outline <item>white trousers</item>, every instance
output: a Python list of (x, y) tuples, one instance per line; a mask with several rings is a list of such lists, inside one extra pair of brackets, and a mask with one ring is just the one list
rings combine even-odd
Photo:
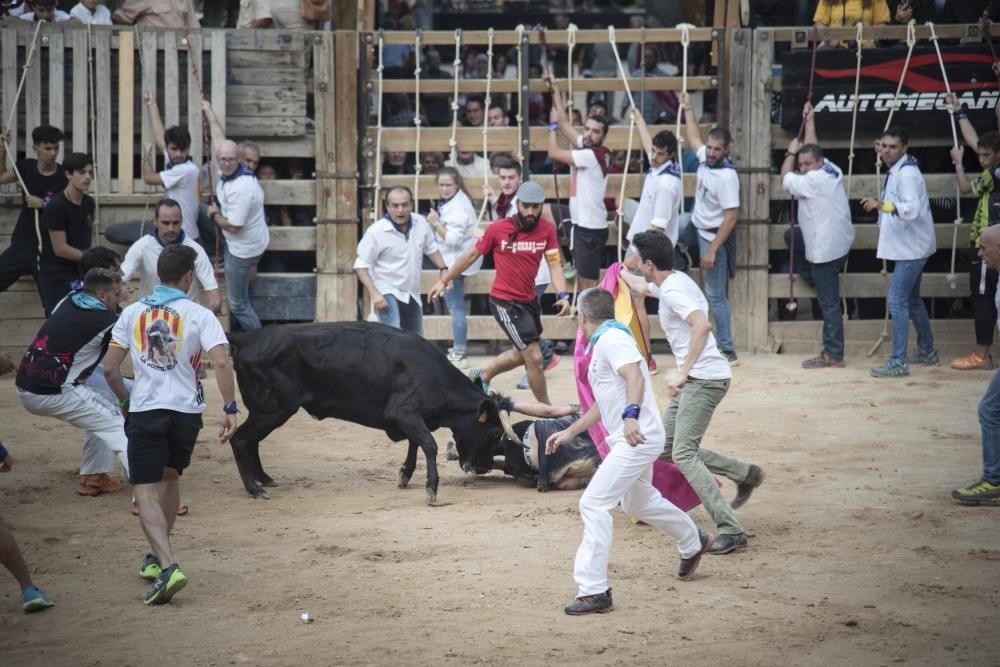
[[(23, 406), (32, 414), (60, 419), (89, 433), (87, 440), (94, 442), (89, 452), (85, 444), (84, 455), (84, 465), (81, 469), (81, 474), (94, 474), (85, 472), (88, 466), (96, 467), (105, 451), (117, 456), (126, 474), (128, 473), (127, 440), (124, 430), (124, 419), (117, 406), (86, 385), (64, 389), (62, 394), (42, 395), (18, 390), (18, 396)], [(110, 466), (104, 468), (101, 472), (113, 471), (113, 458)]]
[(676, 538), (681, 557), (690, 557), (697, 553), (701, 547), (698, 528), (688, 515), (663, 497), (652, 485), (653, 463), (663, 450), (664, 441), (647, 442), (633, 448), (619, 436), (607, 439), (611, 450), (589, 483), (579, 502), (580, 515), (584, 525), (583, 537), (575, 558), (574, 577), (578, 587), (578, 597), (603, 593), (608, 589), (607, 570), (612, 541), (613, 521), (610, 511), (620, 503), (624, 512)]
[[(84, 431), (83, 454), (80, 475), (91, 475), (103, 473), (112, 473), (115, 468), (115, 460), (116, 452), (106, 446), (102, 440), (90, 431)], [(86, 381), (86, 386), (98, 393), (113, 405), (117, 405), (117, 400), (106, 380), (102, 366), (99, 364)], [(131, 392), (133, 382), (128, 379), (124, 379), (125, 386)], [(127, 474), (127, 465), (125, 469)]]

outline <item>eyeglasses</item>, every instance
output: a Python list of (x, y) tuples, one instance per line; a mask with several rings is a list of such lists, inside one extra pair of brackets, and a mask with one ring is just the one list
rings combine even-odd
[(221, 163), (232, 163), (237, 161), (237, 158), (233, 157), (216, 157), (217, 161)]

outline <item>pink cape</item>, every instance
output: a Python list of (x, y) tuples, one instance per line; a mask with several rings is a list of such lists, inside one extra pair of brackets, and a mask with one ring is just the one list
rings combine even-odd
[[(652, 484), (664, 497), (683, 511), (687, 512), (700, 504), (700, 499), (676, 465), (658, 460), (654, 464)], [(581, 413), (585, 413), (594, 403), (595, 399), (587, 378), (590, 356), (585, 353), (587, 343), (582, 329), (578, 329), (573, 362)], [(617, 297), (620, 283), (626, 289), (619, 280), (622, 264), (614, 262), (599, 285)], [(610, 450), (606, 442), (607, 432), (601, 421), (588, 429), (602, 459), (606, 457)], [(616, 312), (616, 318), (631, 327), (634, 313)], [(637, 325), (632, 328), (637, 331)]]

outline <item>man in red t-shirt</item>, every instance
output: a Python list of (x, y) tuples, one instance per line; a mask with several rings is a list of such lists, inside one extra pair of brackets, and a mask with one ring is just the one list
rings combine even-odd
[(482, 255), (492, 252), (496, 269), (495, 279), (489, 293), (490, 310), (514, 346), (512, 350), (496, 357), (485, 369), (472, 371), (486, 392), (493, 377), (522, 365), (526, 367), (530, 387), (536, 399), (544, 403), (550, 403), (542, 367), (542, 354), (539, 344), (542, 331), (540, 303), (535, 291), (535, 277), (543, 257), (550, 269), (552, 282), (558, 292), (559, 316), (570, 313), (570, 295), (566, 289), (555, 228), (551, 222), (540, 218), (545, 195), (536, 183), (524, 182), (517, 191), (518, 214), (492, 223), (476, 244), (457, 259), (430, 291), (429, 297), (436, 300), (447, 289), (448, 283), (469, 267)]

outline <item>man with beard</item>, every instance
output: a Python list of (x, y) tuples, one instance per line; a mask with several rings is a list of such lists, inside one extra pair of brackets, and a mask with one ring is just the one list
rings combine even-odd
[(552, 280), (558, 292), (559, 316), (569, 314), (571, 297), (566, 290), (555, 229), (551, 222), (540, 218), (545, 195), (536, 183), (522, 183), (517, 192), (518, 214), (491, 224), (475, 246), (461, 255), (430, 291), (429, 299), (438, 299), (447, 288), (449, 283), (487, 252), (493, 252), (496, 275), (489, 294), (491, 311), (515, 348), (498, 356), (485, 369), (473, 369), (470, 374), (486, 392), (493, 377), (524, 364), (528, 374), (529, 384), (536, 399), (543, 403), (550, 403), (542, 367), (543, 359), (539, 343), (542, 331), (540, 303), (535, 291), (535, 279), (543, 256), (549, 267)]

